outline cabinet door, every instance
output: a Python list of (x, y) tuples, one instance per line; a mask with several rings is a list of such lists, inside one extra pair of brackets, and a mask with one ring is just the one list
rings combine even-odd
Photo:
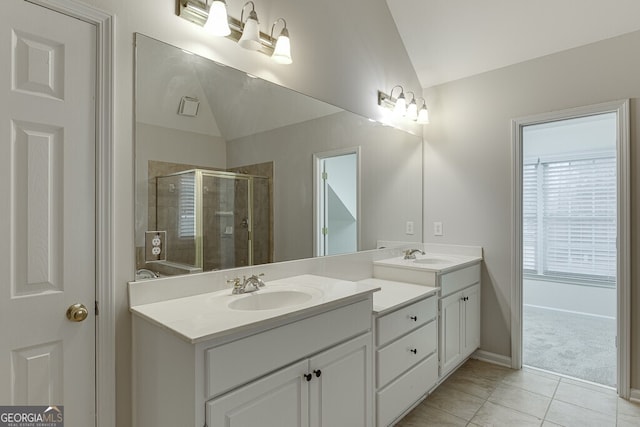
[(372, 379), (372, 335), (368, 333), (359, 337), (333, 348), (310, 359), (310, 369), (314, 378), (309, 382), (310, 390), (310, 427), (368, 427), (373, 425), (373, 393), (374, 387)]
[(444, 375), (461, 361), (463, 349), (462, 335), (463, 321), (463, 304), (464, 304), (462, 292), (458, 292), (441, 300), (440, 344), (439, 348), (440, 360), (440, 376)]
[(207, 402), (206, 407), (206, 418), (207, 426), (241, 427), (308, 427), (309, 423), (308, 392), (308, 382), (304, 379), (303, 375), (308, 372), (308, 360), (304, 360), (222, 396)]
[(479, 347), (480, 343), (480, 285), (475, 285), (464, 291), (464, 321), (465, 325), (464, 332), (464, 347), (463, 358), (469, 355)]

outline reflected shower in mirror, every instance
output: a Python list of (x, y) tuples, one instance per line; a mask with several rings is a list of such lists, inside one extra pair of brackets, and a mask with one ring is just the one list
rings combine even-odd
[[(375, 249), (378, 241), (422, 241), (422, 137), (381, 124), (342, 109), (140, 34), (136, 34), (135, 147), (136, 169), (136, 267), (164, 275), (182, 274), (305, 258), (338, 252)], [(322, 158), (356, 152), (349, 171), (336, 171), (323, 192)], [(341, 248), (335, 245), (346, 240), (340, 233), (348, 234), (350, 242)], [(340, 175), (351, 177), (348, 186)]]

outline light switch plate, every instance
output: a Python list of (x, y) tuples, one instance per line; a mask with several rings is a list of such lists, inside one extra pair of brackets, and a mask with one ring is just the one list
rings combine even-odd
[(145, 261), (162, 261), (166, 260), (166, 231), (145, 231)]
[(443, 236), (443, 226), (442, 222), (434, 222), (433, 225), (433, 230), (434, 236)]

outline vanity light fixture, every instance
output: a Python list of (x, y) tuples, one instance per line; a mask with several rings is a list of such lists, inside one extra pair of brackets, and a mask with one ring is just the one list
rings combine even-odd
[(426, 101), (424, 98), (420, 98), (423, 100), (423, 104), (418, 113), (416, 121), (420, 124), (428, 124), (429, 122), (429, 115), (428, 110), (426, 106)]
[[(404, 90), (401, 85), (397, 85), (392, 88), (390, 95), (378, 90), (378, 105), (387, 110), (391, 110), (396, 117), (405, 117), (420, 124), (429, 124), (428, 112), (424, 98), (416, 98), (414, 92), (406, 92), (407, 94), (411, 94), (412, 98), (408, 104), (406, 99)], [(393, 93), (398, 87), (400, 91), (397, 98), (393, 98)], [(418, 109), (417, 100), (422, 99), (423, 103), (421, 107)]]
[(280, 20), (283, 24), (283, 28), (278, 37), (277, 38), (272, 56), (272, 59), (276, 62), (282, 64), (291, 64), (292, 62), (291, 54), (290, 49), (290, 40), (286, 22), (283, 18), (278, 18), (272, 25), (270, 36), (273, 41), (273, 32), (276, 25)]
[[(184, 19), (211, 30), (215, 34), (223, 36), (235, 41), (243, 48), (257, 51), (269, 56), (276, 62), (282, 64), (292, 64), (290, 45), (290, 39), (286, 21), (282, 18), (278, 18), (274, 23), (271, 29), (271, 34), (262, 33), (259, 29), (259, 23), (255, 9), (254, 1), (247, 1), (241, 11), (240, 20), (228, 15), (225, 0), (176, 0), (176, 14)], [(282, 22), (283, 28), (277, 37), (273, 38), (273, 32), (278, 22)], [(252, 6), (246, 21), (244, 19), (244, 11), (248, 5)]]
[(395, 105), (393, 110), (395, 115), (399, 117), (406, 115), (406, 100), (403, 87), (399, 85), (395, 85), (392, 89), (390, 94), (391, 100), (393, 95), (393, 90), (396, 88), (400, 88), (400, 93), (395, 101)]
[[(243, 5), (240, 21), (242, 26), (242, 35), (238, 43), (242, 47), (249, 50), (258, 50), (261, 46), (259, 31), (259, 23), (257, 15), (255, 11), (255, 5), (253, 1), (249, 1)], [(252, 8), (246, 21), (243, 20), (244, 11), (247, 5), (251, 5)]]
[(407, 107), (406, 112), (406, 117), (409, 119), (414, 121), (417, 120), (418, 115), (418, 111), (416, 101), (415, 94), (412, 92), (407, 92), (407, 94), (411, 94), (412, 98)]
[(231, 34), (231, 30), (229, 26), (228, 19), (227, 9), (225, 0), (213, 0), (209, 8), (207, 19), (204, 25), (205, 30), (216, 36), (227, 36)]

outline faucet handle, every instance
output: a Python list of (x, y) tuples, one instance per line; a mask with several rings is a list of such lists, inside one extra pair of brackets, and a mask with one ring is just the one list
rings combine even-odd
[(241, 281), (239, 277), (234, 277), (236, 278), (226, 280), (226, 283), (231, 284), (232, 284), (234, 288), (237, 288), (241, 286)]

